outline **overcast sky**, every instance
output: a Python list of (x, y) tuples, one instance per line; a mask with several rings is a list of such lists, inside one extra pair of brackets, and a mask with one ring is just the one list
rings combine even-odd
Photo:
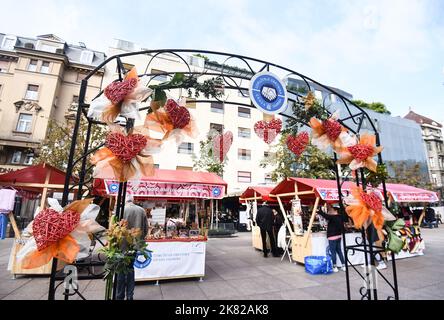
[(329, 1), (323, 0), (279, 1), (240, 0), (224, 1), (205, 1), (97, 0), (91, 1), (21, 0), (17, 1), (2, 1), (1, 9), (0, 32), (34, 37), (40, 34), (53, 33), (70, 43), (84, 42), (93, 49), (106, 51), (115, 38), (130, 40), (150, 49), (167, 48), (197, 48), (241, 54), (278, 63), (315, 79), (322, 83), (340, 88), (353, 94), (355, 98), (367, 101), (379, 101), (385, 103), (394, 115), (404, 116), (411, 106), (417, 112), (444, 122), (444, 0), (391, 0)]

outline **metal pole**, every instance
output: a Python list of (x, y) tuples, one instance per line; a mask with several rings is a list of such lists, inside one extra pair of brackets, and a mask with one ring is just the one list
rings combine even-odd
[[(81, 86), (79, 96), (79, 104), (76, 115), (76, 120), (73, 131), (69, 156), (68, 161), (64, 186), (64, 190), (62, 200), (62, 207), (65, 207), (68, 203), (69, 187), (71, 180), (73, 169), (73, 165), (78, 134), (81, 120), (82, 110), (84, 104), (87, 86), (87, 82), (84, 78), (81, 83)], [(53, 258), (50, 279), (48, 296), (48, 300), (55, 300), (55, 278), (57, 270), (57, 264), (58, 262), (56, 258)]]
[(87, 153), (88, 155), (90, 141), (92, 126), (92, 122), (88, 120), (87, 134), (86, 135), (82, 162), (81, 169), (79, 175), (79, 184), (78, 189), (77, 198), (79, 201), (82, 197), (83, 192), (82, 190), (85, 179), (86, 172), (87, 157), (88, 159)]

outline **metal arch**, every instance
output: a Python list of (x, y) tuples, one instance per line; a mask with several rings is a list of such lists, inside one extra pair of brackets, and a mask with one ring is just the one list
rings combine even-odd
[[(79, 104), (76, 115), (76, 120), (68, 163), (67, 174), (62, 202), (64, 207), (67, 203), (70, 181), (74, 164), (82, 160), (82, 167), (85, 167), (88, 155), (92, 153), (87, 142), (85, 142), (83, 156), (74, 160), (74, 156), (80, 121), (83, 115), (88, 120), (88, 132), (92, 125), (105, 125), (102, 122), (87, 118), (87, 109), (89, 105), (84, 102), (89, 79), (111, 61), (116, 60), (118, 67), (118, 80), (123, 80), (124, 67), (121, 58), (139, 55), (146, 55), (151, 57), (144, 74), (138, 76), (151, 76), (151, 80), (160, 74), (148, 74), (147, 71), (153, 60), (161, 54), (171, 54), (177, 57), (187, 66), (188, 70), (185, 74), (212, 75), (221, 77), (226, 85), (227, 90), (238, 90), (245, 97), (243, 93), (248, 88), (242, 88), (242, 80), (252, 80), (247, 76), (240, 74), (225, 73), (226, 64), (228, 60), (236, 58), (244, 62), (253, 74), (255, 73), (249, 62), (255, 62), (263, 65), (259, 72), (265, 70), (269, 71), (271, 67), (288, 72), (287, 78), (293, 75), (302, 79), (310, 91), (313, 83), (339, 98), (347, 111), (348, 116), (337, 120), (355, 134), (359, 134), (363, 119), (367, 118), (375, 134), (378, 147), (380, 143), (380, 138), (372, 119), (368, 115), (366, 111), (335, 90), (295, 71), (276, 64), (253, 58), (221, 52), (213, 51), (185, 49), (161, 49), (159, 50), (147, 50), (136, 52), (123, 53), (108, 58), (87, 75), (82, 81), (79, 97)], [(192, 72), (189, 63), (178, 53), (200, 53), (227, 57), (222, 67), (221, 73), (207, 72), (212, 68), (204, 68), (205, 72)], [(357, 246), (346, 246), (345, 235), (343, 237), (346, 256), (348, 250), (369, 253), (372, 261), (374, 260), (373, 243), (367, 244), (363, 238), (363, 250)], [(122, 216), (124, 207), (126, 183), (120, 183), (116, 213)], [(52, 300), (55, 295), (55, 272), (58, 261), (54, 258), (48, 298)], [(298, 107), (303, 107), (302, 94), (286, 90), (295, 96), (288, 100)], [(395, 299), (399, 299), (398, 294), (395, 259), (393, 259), (394, 282), (393, 286), (385, 279), (394, 290)], [(339, 196), (343, 208), (341, 177), (336, 169)], [(251, 108), (255, 108), (251, 103), (247, 104), (236, 102), (224, 101), (225, 104), (241, 105)], [(356, 131), (344, 122), (351, 119), (358, 127)], [(303, 124), (307, 124), (287, 114), (281, 113), (284, 117), (295, 120)], [(350, 300), (349, 276), (347, 267), (347, 285), (348, 297)], [(326, 105), (326, 99), (322, 100), (322, 106), (326, 112), (331, 114)], [(386, 206), (388, 201), (385, 183), (383, 182), (384, 195)], [(211, 103), (211, 99), (196, 100), (196, 103)], [(85, 173), (78, 188), (81, 196)], [(382, 164), (382, 155), (378, 153), (378, 163)], [(352, 112), (350, 105), (356, 108), (358, 112)], [(176, 72), (165, 72), (164, 75), (172, 75)], [(359, 185), (361, 179), (358, 174), (356, 181)], [(133, 125), (132, 121), (127, 121), (127, 126)], [(241, 85), (237, 83), (235, 79), (241, 79)], [(371, 293), (368, 292), (367, 298), (371, 300)], [(98, 98), (104, 92), (102, 91), (94, 99)], [(149, 108), (141, 108), (141, 111)], [(362, 180), (361, 185), (366, 183)], [(228, 80), (232, 81), (231, 86)]]

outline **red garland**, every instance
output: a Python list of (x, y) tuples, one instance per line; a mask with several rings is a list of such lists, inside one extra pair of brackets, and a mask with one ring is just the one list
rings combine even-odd
[(76, 228), (80, 220), (80, 215), (77, 211), (69, 210), (60, 213), (52, 209), (45, 209), (38, 214), (33, 223), (32, 230), (33, 228), (33, 233), (39, 252), (67, 236)]
[(287, 139), (287, 146), (291, 152), (293, 152), (296, 156), (300, 156), (305, 150), (308, 145), (310, 140), (309, 138), (309, 134), (306, 132), (302, 132), (296, 136), (289, 136)]
[(274, 119), (268, 122), (264, 121), (259, 121), (255, 124), (254, 129), (256, 134), (268, 144), (272, 143), (275, 139), (277, 135), (281, 132), (282, 128), (282, 121), (279, 119)]
[(382, 210), (382, 202), (381, 200), (375, 192), (369, 194), (364, 192), (361, 193), (361, 198), (365, 204), (376, 212), (381, 212)]
[(331, 119), (329, 119), (325, 121), (324, 120), (323, 125), (324, 129), (327, 136), (331, 141), (336, 141), (339, 137), (342, 131), (342, 127), (340, 123), (338, 121)]
[(105, 144), (112, 152), (117, 158), (124, 162), (130, 162), (134, 158), (144, 149), (148, 142), (146, 137), (142, 135), (138, 134), (133, 134), (126, 136), (121, 133), (117, 132), (113, 132), (108, 134)]
[(172, 122), (175, 129), (182, 129), (186, 127), (190, 122), (191, 120), (191, 116), (189, 111), (186, 107), (180, 106), (173, 100), (169, 99), (165, 105), (165, 109)]
[(138, 79), (136, 78), (132, 78), (119, 82), (114, 82), (110, 84), (105, 88), (104, 93), (107, 98), (114, 104), (117, 104), (123, 101), (128, 94), (134, 91), (138, 83)]
[(352, 154), (353, 158), (359, 161), (363, 161), (365, 160), (373, 154), (374, 150), (373, 146), (361, 144), (358, 144), (347, 148), (351, 154)]

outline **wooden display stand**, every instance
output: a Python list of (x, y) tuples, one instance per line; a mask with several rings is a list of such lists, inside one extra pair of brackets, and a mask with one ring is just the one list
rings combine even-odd
[[(262, 241), (261, 232), (260, 228), (257, 226), (253, 226), (252, 231), (252, 245), (254, 248), (262, 251), (263, 249)], [(268, 236), (267, 239), (267, 246), (270, 247), (270, 241)]]
[(310, 256), (312, 255), (311, 234), (308, 235), (308, 241), (306, 245), (305, 242), (305, 238), (304, 236), (300, 236), (294, 235), (292, 238), (292, 257), (294, 261), (303, 264), (305, 263), (305, 257)]

